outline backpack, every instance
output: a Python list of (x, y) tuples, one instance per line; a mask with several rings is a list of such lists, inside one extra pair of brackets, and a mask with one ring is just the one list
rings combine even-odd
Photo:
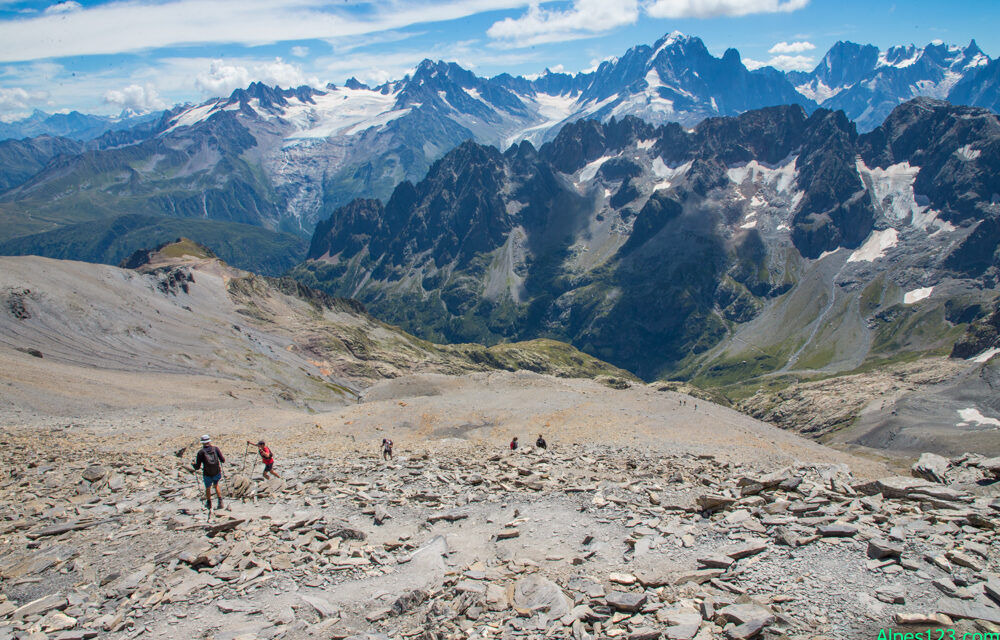
[(207, 447), (203, 447), (201, 451), (203, 458), (203, 474), (207, 476), (215, 476), (221, 474), (221, 467), (218, 454), (218, 449), (214, 446)]

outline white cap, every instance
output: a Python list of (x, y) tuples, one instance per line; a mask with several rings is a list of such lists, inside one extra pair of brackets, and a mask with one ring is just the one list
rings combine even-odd
[(209, 435), (206, 434), (201, 436), (200, 440), (202, 444), (209, 443), (211, 442), (211, 439)]

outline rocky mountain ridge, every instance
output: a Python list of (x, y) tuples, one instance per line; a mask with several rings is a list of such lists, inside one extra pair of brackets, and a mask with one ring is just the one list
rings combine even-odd
[(996, 111), (987, 99), (971, 94), (959, 86), (968, 84), (974, 78), (981, 78), (981, 71), (993, 62), (973, 40), (965, 47), (944, 44), (938, 40), (923, 47), (895, 46), (883, 51), (872, 45), (860, 45), (846, 40), (835, 43), (812, 72), (789, 72), (787, 76), (799, 93), (812, 99), (822, 107), (834, 110), (843, 110), (861, 131), (868, 131), (878, 126), (898, 104), (919, 96), (948, 100), (955, 104), (986, 107)]
[(268, 278), (231, 268), (194, 243), (183, 240), (131, 258), (128, 269), (30, 257), (3, 258), (1, 344), (50, 361), (104, 369), (161, 374), (245, 379), (272, 391), (275, 402), (311, 407), (336, 406), (353, 400), (371, 382), (415, 370), (453, 374), (496, 369), (522, 369), (561, 375), (609, 376), (628, 380), (632, 376), (556, 342), (542, 340), (487, 349), (478, 345), (436, 345), (420, 340), (369, 316), (361, 304), (310, 290), (294, 280)]

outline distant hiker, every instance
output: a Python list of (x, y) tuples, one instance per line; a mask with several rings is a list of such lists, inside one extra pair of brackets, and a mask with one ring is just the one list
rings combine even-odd
[(517, 449), (518, 447), (518, 437), (515, 436), (511, 441), (509, 446), (512, 451)]
[(535, 444), (537, 448), (543, 449), (547, 449), (547, 444), (545, 440), (542, 435), (543, 434), (539, 434)]
[(274, 460), (272, 451), (268, 448), (263, 440), (256, 442), (247, 441), (248, 446), (256, 444), (260, 457), (261, 455), (263, 466), (264, 464), (263, 478), (266, 479), (269, 473), (276, 478), (281, 478), (277, 473), (273, 471)]
[(382, 443), (382, 452), (383, 460), (391, 460), (393, 457), (393, 441), (387, 438), (383, 438)]
[(222, 469), (221, 465), (225, 460), (220, 449), (211, 444), (211, 439), (209, 435), (203, 435), (200, 439), (202, 447), (198, 452), (193, 466), (194, 470), (202, 469), (206, 504), (207, 508), (211, 510), (211, 487), (215, 487), (217, 498), (217, 509), (223, 509), (223, 502), (219, 486), (222, 476)]

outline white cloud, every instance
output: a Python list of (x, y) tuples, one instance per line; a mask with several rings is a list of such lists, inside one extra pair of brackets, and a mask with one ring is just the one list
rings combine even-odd
[(653, 0), (644, 8), (650, 16), (658, 18), (708, 18), (724, 16), (740, 16), (757, 13), (791, 12), (803, 8), (808, 4), (809, 0)]
[(596, 71), (604, 62), (617, 60), (617, 56), (609, 56), (602, 58), (592, 58), (590, 61), (590, 66), (587, 68), (582, 70), (581, 73), (591, 73)]
[(81, 4), (73, 0), (66, 0), (68, 1), (58, 3), (45, 8), (44, 13), (49, 15), (56, 14), (64, 14), (80, 10), (83, 8)]
[(749, 58), (743, 58), (742, 62), (747, 68), (751, 70), (766, 66), (770, 66), (785, 71), (810, 71), (815, 68), (816, 62), (814, 58), (808, 56), (796, 55), (777, 55), (766, 61), (760, 61)]
[(816, 48), (815, 44), (805, 41), (797, 41), (789, 43), (789, 42), (782, 41), (777, 43), (769, 49), (769, 53), (774, 54), (800, 54), (806, 51), (812, 50)]
[(295, 46), (291, 48), (291, 54), (296, 57), (303, 58), (309, 55), (309, 48), (305, 46)]
[(14, 87), (12, 88), (0, 88), (0, 111), (22, 111), (45, 101), (50, 96), (46, 91), (30, 91), (20, 87)]
[(272, 62), (261, 64), (253, 68), (251, 72), (255, 79), (271, 86), (277, 85), (284, 88), (297, 87), (303, 85), (321, 86), (318, 78), (306, 78), (300, 66), (284, 62), (281, 58), (276, 58)]
[(354, 36), (349, 38), (335, 38), (327, 39), (328, 43), (336, 53), (342, 53), (376, 45), (386, 44), (400, 42), (409, 39), (426, 35), (427, 31), (417, 31), (413, 30), (403, 31), (396, 31), (395, 30), (371, 34)]
[(487, 32), (490, 37), (517, 46), (530, 46), (536, 44), (574, 39), (599, 34), (626, 25), (635, 23), (639, 17), (639, 0), (620, 0), (614, 3), (603, 0), (574, 0), (572, 6), (564, 10), (546, 10), (541, 8), (537, 2), (531, 5), (527, 13), (518, 18), (507, 18), (492, 25)]
[(167, 104), (162, 100), (157, 91), (151, 84), (142, 85), (132, 84), (120, 90), (109, 90), (104, 93), (103, 98), (106, 104), (114, 105), (123, 110), (129, 110), (139, 113), (146, 113), (167, 108)]
[(528, 4), (528, 0), (398, 0), (366, 3), (363, 14), (350, 4), (343, 7), (321, 0), (171, 0), (149, 3), (132, 0), (102, 4), (64, 13), (42, 15), (0, 22), (0, 62), (45, 59), (84, 55), (109, 54), (202, 43), (240, 43), (250, 45), (299, 40), (348, 38), (426, 23), (449, 21), (484, 12), (522, 7)]
[(195, 80), (195, 86), (207, 96), (212, 97), (226, 96), (236, 89), (247, 87), (252, 81), (258, 81), (270, 86), (277, 86), (288, 88), (304, 85), (321, 86), (320, 80), (313, 77), (307, 78), (299, 66), (285, 62), (279, 57), (270, 62), (258, 63), (249, 67), (220, 60), (212, 60), (208, 70), (198, 74)]
[(211, 97), (227, 95), (238, 88), (243, 88), (250, 84), (250, 74), (248, 69), (242, 66), (227, 64), (222, 60), (213, 60), (208, 71), (198, 74), (195, 80), (195, 86), (206, 95)]

